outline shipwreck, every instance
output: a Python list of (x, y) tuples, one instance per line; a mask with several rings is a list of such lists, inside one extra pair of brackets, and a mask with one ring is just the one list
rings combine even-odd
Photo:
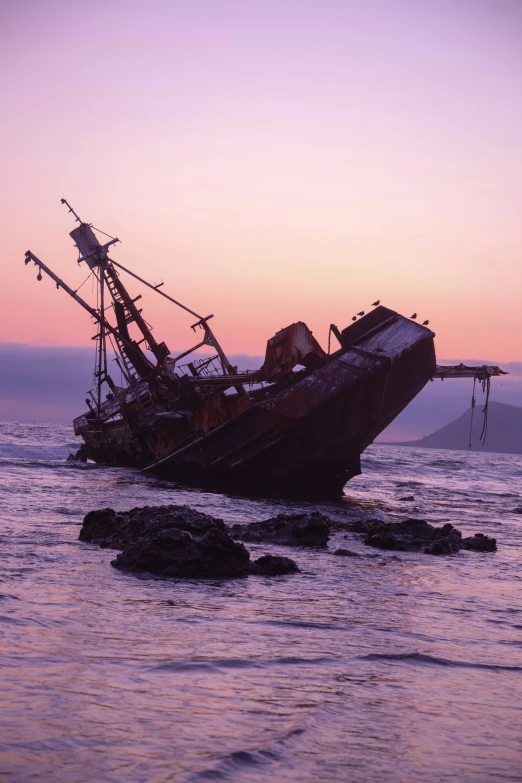
[[(74, 432), (84, 440), (83, 456), (104, 465), (133, 467), (163, 475), (168, 479), (226, 490), (300, 496), (339, 497), (347, 481), (361, 472), (360, 455), (433, 378), (470, 377), (489, 385), (489, 378), (504, 373), (497, 367), (437, 367), (432, 330), (379, 304), (343, 329), (330, 324), (328, 351), (323, 349), (304, 322), (293, 323), (268, 339), (264, 364), (256, 371), (242, 372), (230, 362), (209, 323), (214, 315), (202, 316), (164, 292), (162, 283), (154, 285), (109, 257), (109, 249), (120, 240), (99, 241), (93, 225), (82, 221), (66, 200), (62, 199), (78, 225), (69, 233), (79, 252), (78, 263), (88, 266), (97, 288), (97, 307), (91, 306), (31, 251), (25, 253), (25, 263), (35, 262), (40, 280), (43, 272), (85, 309), (96, 325), (96, 364), (93, 389), (87, 393), (87, 410), (74, 420)], [(121, 278), (128, 275), (192, 316), (191, 330), (200, 334), (197, 344), (174, 356), (164, 342), (156, 340), (137, 303), (142, 295), (131, 296)], [(330, 336), (339, 347), (330, 351)]]

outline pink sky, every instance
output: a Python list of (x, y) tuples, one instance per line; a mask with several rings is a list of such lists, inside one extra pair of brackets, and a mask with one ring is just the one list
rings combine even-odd
[[(227, 351), (262, 354), (267, 337), (298, 318), (307, 322), (324, 345), (330, 321), (345, 327), (353, 314), (377, 299), (409, 316), (414, 310), (435, 329), (439, 356), (522, 360), (522, 101), (522, 3), (505, 0), (356, 0), (232, 2), (221, 0), (99, 2), (4, 0), (0, 7), (1, 144), (2, 148), (1, 341), (91, 346), (92, 324), (75, 303), (46, 279), (37, 284), (35, 268), (24, 268), (23, 255), (29, 248), (76, 288), (88, 272), (75, 264), (76, 253), (67, 234), (74, 226), (59, 200), (66, 197), (86, 220), (123, 240), (112, 257), (153, 281), (165, 280), (165, 289), (203, 315), (215, 313), (214, 326)], [(161, 301), (144, 297), (146, 317), (173, 351), (190, 345), (192, 316), (181, 316)]]

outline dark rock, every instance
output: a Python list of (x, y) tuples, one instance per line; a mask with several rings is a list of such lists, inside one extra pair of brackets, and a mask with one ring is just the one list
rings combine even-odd
[(145, 536), (150, 536), (165, 529), (176, 528), (187, 531), (196, 536), (201, 536), (214, 527), (224, 531), (224, 524), (222, 520), (192, 509), (187, 506), (138, 507), (125, 512), (116, 513), (113, 509), (109, 508), (89, 512), (85, 517), (79, 537), (80, 540), (95, 543), (107, 548), (122, 549), (127, 545)]
[(168, 528), (160, 531), (157, 535), (157, 539), (160, 541), (164, 541), (170, 544), (174, 542), (190, 542), (194, 539), (191, 534), (178, 528)]
[(400, 501), (414, 501), (414, 499), (415, 499), (413, 495), (407, 495), (409, 496), (404, 496), (399, 498)]
[(82, 446), (73, 454), (69, 454), (66, 461), (76, 461), (86, 463), (88, 458), (86, 451), (84, 446)]
[(298, 566), (292, 559), (281, 556), (265, 555), (254, 561), (251, 565), (251, 573), (256, 575), (269, 576), (275, 576), (299, 572)]
[(360, 519), (353, 522), (350, 528), (351, 532), (367, 534), (372, 532), (384, 524), (386, 524), (384, 519), (371, 517), (372, 518)]
[(462, 542), (464, 549), (468, 550), (484, 552), (489, 552), (496, 551), (497, 548), (496, 543), (496, 539), (492, 538), (480, 533), (476, 533), (473, 537), (464, 538)]
[(165, 577), (206, 579), (204, 578), (233, 578), (246, 577), (251, 569), (249, 554), (243, 544), (237, 543), (223, 530), (214, 527), (209, 529), (202, 538), (196, 539), (188, 532), (175, 528), (164, 529), (129, 543), (111, 564), (118, 569), (135, 573), (149, 573)]
[(513, 513), (520, 514), (522, 514), (522, 506), (518, 507), (516, 507), (513, 511)]
[(339, 548), (332, 553), (337, 556), (350, 557), (361, 557), (361, 555), (360, 554), (344, 548)]
[(271, 576), (299, 571), (297, 565), (288, 558), (267, 555), (251, 564), (249, 553), (243, 544), (236, 543), (224, 529), (223, 521), (185, 506), (137, 507), (130, 511), (118, 513), (109, 508), (89, 512), (86, 516), (79, 536), (80, 540), (98, 544), (102, 547), (124, 549), (111, 564), (118, 569), (134, 573), (149, 573), (165, 577), (188, 578), (231, 578), (246, 577), (250, 573)]
[(446, 539), (439, 539), (428, 545), (424, 550), (424, 554), (439, 555), (443, 555), (452, 554), (459, 551), (462, 547), (453, 541)]
[(266, 542), (298, 546), (326, 546), (329, 537), (330, 519), (319, 512), (313, 512), (289, 514), (290, 515), (281, 514), (273, 518), (260, 522), (256, 522), (245, 525), (237, 524), (227, 527), (228, 531), (232, 537), (243, 541), (259, 543)]
[(389, 550), (410, 551), (423, 551), (427, 554), (440, 555), (455, 553), (462, 549), (474, 549), (478, 551), (494, 551), (496, 547), (496, 541), (481, 534), (467, 539), (463, 539), (461, 532), (448, 523), (439, 528), (431, 525), (424, 520), (408, 519), (402, 522), (394, 523), (381, 523), (373, 527), (364, 541), (367, 545)]
[(111, 538), (120, 528), (123, 523), (123, 518), (117, 514), (112, 508), (106, 508), (91, 511), (85, 516), (82, 527), (79, 534), (79, 540), (95, 543), (100, 543)]

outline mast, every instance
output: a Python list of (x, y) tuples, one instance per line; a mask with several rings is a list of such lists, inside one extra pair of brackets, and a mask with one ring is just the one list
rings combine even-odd
[[(32, 260), (39, 269), (39, 281), (42, 269), (56, 282), (57, 288), (62, 288), (84, 308), (98, 324), (99, 328), (95, 336), (96, 344), (95, 381), (97, 394), (94, 400), (97, 406), (98, 418), (101, 418), (102, 401), (101, 386), (105, 381), (113, 391), (114, 385), (107, 372), (107, 336), (113, 339), (116, 352), (116, 362), (129, 385), (140, 379), (149, 382), (156, 378), (161, 378), (169, 385), (174, 377), (174, 368), (178, 360), (203, 346), (211, 346), (216, 350), (223, 374), (222, 379), (236, 375), (236, 369), (232, 366), (208, 323), (213, 315), (203, 317), (159, 289), (164, 284), (153, 285), (109, 257), (107, 252), (111, 246), (119, 242), (118, 238), (110, 237), (108, 242), (101, 244), (93, 230), (93, 226), (83, 221), (66, 199), (60, 199), (79, 224), (69, 233), (79, 251), (78, 263), (85, 263), (90, 269), (98, 283), (98, 308), (92, 308), (87, 303), (36, 256), (30, 251), (26, 252), (25, 264)], [(122, 281), (118, 270), (125, 272), (198, 319), (192, 326), (193, 331), (199, 326), (204, 332), (202, 342), (176, 357), (171, 357), (169, 349), (164, 342), (158, 342), (136, 304), (142, 295), (132, 298)], [(115, 327), (106, 318), (106, 289), (109, 293), (116, 321)], [(142, 336), (137, 342), (130, 336), (128, 327), (130, 323), (135, 323)], [(156, 359), (156, 364), (152, 363), (140, 346), (144, 343)], [(245, 393), (244, 387), (236, 382), (235, 386), (239, 393)]]
[[(105, 315), (104, 297), (105, 285), (105, 277), (100, 266), (98, 270), (99, 294), (99, 311), (102, 319), (99, 324), (99, 331), (96, 336), (97, 340), (97, 356), (95, 377), (97, 392), (97, 409), (98, 419), (101, 420), (101, 389), (103, 381), (108, 381), (106, 348)], [(76, 222), (82, 223), (81, 219), (66, 199), (61, 199), (61, 203), (68, 207), (68, 211), (74, 215)]]
[[(119, 268), (185, 311), (195, 316), (199, 320), (191, 327), (195, 331), (198, 326), (204, 330), (204, 339), (195, 348), (207, 345), (212, 347), (216, 350), (224, 375), (233, 374), (235, 370), (232, 366), (208, 323), (213, 315), (203, 317), (159, 289), (164, 283), (155, 286), (122, 265), (108, 257), (107, 252), (109, 246), (119, 241), (116, 237), (103, 246), (99, 243), (90, 225), (82, 222), (78, 215), (66, 200), (61, 199), (81, 225), (69, 233), (81, 253), (80, 261), (86, 261), (91, 267), (95, 260), (98, 262), (101, 282), (103, 271), (106, 275), (107, 285), (114, 302), (115, 313), (120, 331), (128, 335), (127, 324), (134, 321), (141, 332), (146, 343), (160, 366), (170, 353), (164, 342), (157, 343), (135, 303), (140, 297), (132, 299), (123, 284), (115, 267)], [(133, 365), (140, 371), (132, 357), (128, 357)], [(123, 313), (121, 306), (128, 312)], [(194, 348), (185, 353), (190, 353)]]
[(100, 325), (99, 337), (97, 346), (98, 354), (97, 387), (97, 400), (98, 418), (101, 419), (101, 393), (102, 379), (107, 377), (105, 330), (103, 321), (105, 312), (104, 303), (104, 288), (105, 278), (102, 270), (100, 268), (100, 278), (99, 282), (100, 288), (100, 314), (102, 319)]
[(131, 341), (128, 331), (128, 324), (134, 321), (144, 337), (140, 342), (145, 342), (155, 357), (159, 366), (169, 354), (169, 350), (165, 344), (156, 341), (135, 303), (140, 297), (132, 299), (122, 282), (108, 255), (108, 248), (120, 240), (113, 238), (104, 245), (100, 244), (90, 224), (81, 221), (68, 202), (62, 199), (62, 203), (66, 204), (81, 224), (71, 231), (70, 235), (78, 249), (80, 254), (79, 262), (85, 261), (90, 268), (97, 271), (100, 288), (105, 280), (113, 302), (119, 332), (134, 344), (130, 352), (125, 346), (124, 351), (128, 359), (140, 377), (148, 375), (153, 366), (139, 347), (138, 343)]

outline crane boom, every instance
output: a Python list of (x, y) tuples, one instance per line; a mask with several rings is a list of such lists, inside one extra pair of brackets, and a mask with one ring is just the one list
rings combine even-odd
[[(62, 288), (89, 313), (94, 320), (101, 326), (104, 331), (113, 335), (118, 341), (122, 343), (128, 353), (133, 356), (139, 348), (132, 340), (122, 334), (120, 330), (114, 327), (97, 309), (93, 308), (84, 300), (60, 278), (43, 262), (29, 250), (25, 254), (25, 265), (31, 261), (48, 275), (56, 284), (57, 288)], [(144, 357), (143, 357), (147, 363), (146, 370), (149, 370), (151, 374), (159, 374), (160, 370), (156, 368)]]
[(439, 378), (443, 380), (446, 378), (473, 378), (480, 381), (484, 381), (491, 377), (496, 377), (509, 374), (501, 369), (497, 366), (484, 365), (480, 366), (467, 366), (463, 364), (448, 366), (437, 365), (433, 378)]

